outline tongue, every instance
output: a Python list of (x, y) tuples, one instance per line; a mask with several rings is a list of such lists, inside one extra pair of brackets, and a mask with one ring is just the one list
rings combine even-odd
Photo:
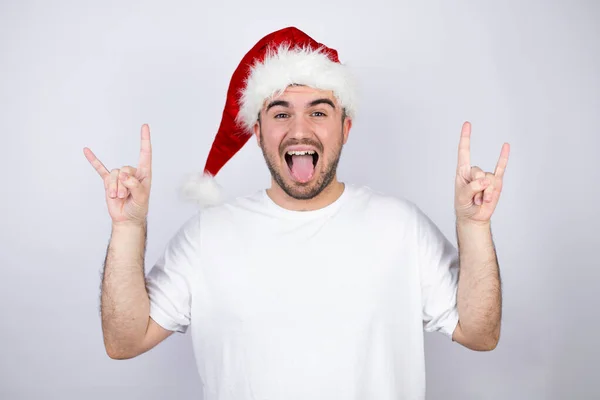
[(292, 155), (292, 162), (291, 171), (294, 178), (300, 182), (307, 182), (312, 176), (314, 169), (313, 163), (313, 159), (312, 155)]

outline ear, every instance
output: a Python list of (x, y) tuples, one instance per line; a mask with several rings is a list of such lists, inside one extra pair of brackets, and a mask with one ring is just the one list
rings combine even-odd
[(346, 144), (352, 125), (352, 119), (348, 117), (346, 117), (344, 121), (343, 128), (343, 144)]
[(257, 120), (254, 125), (253, 128), (254, 134), (256, 138), (257, 142), (257, 143), (260, 147), (260, 124), (259, 120)]

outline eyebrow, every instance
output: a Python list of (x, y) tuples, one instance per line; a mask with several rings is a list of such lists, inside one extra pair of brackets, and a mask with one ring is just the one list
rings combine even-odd
[[(325, 98), (322, 98), (314, 100), (308, 104), (307, 108), (313, 107), (320, 104), (326, 104), (330, 105), (333, 109), (335, 109), (335, 105), (334, 104), (330, 99)], [(276, 100), (271, 102), (270, 102), (266, 108), (266, 112), (267, 111), (273, 107), (278, 106), (289, 108), (291, 104), (287, 101), (281, 100)]]
[(271, 102), (270, 102), (267, 107), (266, 110), (267, 111), (271, 108), (277, 106), (282, 106), (288, 108), (290, 107), (290, 103), (286, 101), (280, 100), (276, 100)]
[(313, 107), (320, 104), (326, 104), (330, 105), (333, 109), (335, 109), (335, 105), (334, 104), (330, 99), (325, 98), (321, 98), (315, 100), (310, 103), (309, 103), (308, 107)]

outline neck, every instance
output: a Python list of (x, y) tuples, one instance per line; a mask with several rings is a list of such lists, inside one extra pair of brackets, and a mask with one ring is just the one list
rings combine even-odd
[(286, 193), (281, 188), (273, 179), (272, 181), (271, 188), (267, 189), (267, 194), (272, 200), (274, 202), (281, 207), (293, 211), (310, 211), (323, 208), (333, 203), (340, 197), (343, 192), (345, 187), (344, 183), (338, 181), (334, 178), (330, 184), (318, 195), (311, 199), (305, 200), (301, 200), (291, 197)]

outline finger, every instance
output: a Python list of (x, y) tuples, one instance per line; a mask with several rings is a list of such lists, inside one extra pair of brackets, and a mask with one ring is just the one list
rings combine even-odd
[(139, 161), (138, 168), (145, 176), (150, 174), (151, 170), (151, 164), (152, 152), (151, 147), (150, 132), (148, 124), (143, 124), (141, 131), (141, 141), (140, 156)]
[(458, 153), (458, 169), (464, 168), (466, 166), (470, 166), (470, 144), (471, 126), (469, 122), (465, 122), (462, 127)]
[(487, 203), (488, 203), (492, 202), (493, 198), (494, 190), (495, 192), (496, 188), (494, 180), (495, 176), (491, 173), (487, 173), (486, 178), (490, 183), (485, 189), (483, 192), (483, 201)]
[(473, 166), (472, 168), (471, 166), (470, 181), (471, 181), (483, 178), (486, 176), (485, 172), (480, 168), (477, 166)]
[(115, 199), (117, 196), (117, 191), (118, 187), (117, 180), (119, 173), (119, 169), (114, 169), (110, 171), (110, 172), (108, 188), (108, 194), (110, 198)]
[(483, 192), (478, 192), (476, 195), (475, 193), (474, 202), (477, 205), (481, 205), (483, 202)]
[(84, 149), (84, 154), (86, 158), (98, 173), (103, 180), (107, 178), (109, 176), (109, 172), (105, 166), (100, 161), (92, 151), (92, 150), (86, 147)]
[(124, 185), (122, 181), (124, 177), (127, 175), (123, 173), (122, 168), (118, 176), (117, 183), (117, 194), (118, 198), (123, 199), (127, 198), (129, 194), (129, 190)]
[(494, 189), (494, 175), (490, 173), (486, 173), (477, 167), (473, 167), (476, 169), (473, 173), (474, 177), (474, 180), (478, 180), (483, 183), (485, 188), (481, 191), (476, 193), (474, 197), (474, 203), (480, 206), (484, 202), (491, 202), (491, 196), (490, 196)]
[(125, 173), (132, 176), (137, 177), (138, 169), (134, 167), (130, 166), (123, 166), (120, 170)]
[(467, 202), (468, 201), (473, 198), (477, 205), (478, 197), (477, 195), (484, 191), (490, 183), (488, 179), (483, 178), (472, 181), (468, 184), (465, 190), (462, 195), (462, 196), (466, 197), (461, 200)]
[(128, 188), (124, 186), (122, 180), (126, 179), (127, 175), (130, 175), (136, 177), (137, 169), (133, 167), (129, 166), (125, 166), (120, 169), (119, 182), (119, 198), (126, 198), (128, 197), (130, 192), (129, 192)]
[(141, 184), (139, 180), (132, 175), (125, 173), (120, 173), (120, 182), (131, 194), (133, 198), (137, 203), (142, 204), (147, 200), (147, 196), (145, 188)]
[(504, 143), (503, 147), (502, 147), (500, 156), (495, 169), (494, 173), (497, 177), (502, 178), (504, 174), (508, 161), (510, 151), (510, 147), (509, 143)]
[(494, 188), (492, 185), (489, 185), (484, 191), (482, 194), (483, 200), (483, 202), (488, 203), (490, 203), (491, 202), (493, 198)]

